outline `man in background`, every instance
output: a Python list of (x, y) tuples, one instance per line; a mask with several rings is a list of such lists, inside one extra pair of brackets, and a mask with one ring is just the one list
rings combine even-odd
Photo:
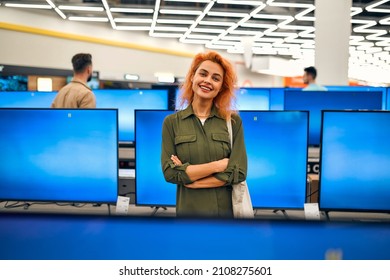
[(96, 108), (96, 99), (91, 89), (87, 84), (91, 79), (93, 71), (92, 64), (92, 58), (91, 54), (84, 53), (80, 53), (73, 56), (72, 61), (74, 75), (70, 83), (69, 83), (61, 89), (60, 89), (51, 105), (51, 108)]
[(308, 85), (302, 90), (311, 91), (324, 91), (328, 90), (324, 87), (316, 83), (317, 71), (315, 67), (311, 66), (310, 67), (304, 68), (303, 80), (304, 84)]

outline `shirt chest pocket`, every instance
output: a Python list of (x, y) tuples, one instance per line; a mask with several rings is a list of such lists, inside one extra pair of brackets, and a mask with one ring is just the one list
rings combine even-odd
[(194, 133), (190, 135), (179, 135), (175, 137), (175, 140), (176, 154), (183, 163), (188, 162), (192, 163), (191, 157), (191, 153), (195, 153), (196, 146), (195, 148), (197, 137)]
[(228, 134), (220, 133), (213, 133), (212, 136), (213, 143), (214, 145), (215, 155), (216, 159), (220, 159), (229, 157), (230, 155), (231, 150), (230, 143), (229, 135)]

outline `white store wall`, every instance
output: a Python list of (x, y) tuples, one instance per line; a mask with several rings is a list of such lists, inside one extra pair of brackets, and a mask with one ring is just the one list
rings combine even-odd
[[(193, 55), (204, 50), (203, 46), (197, 45), (184, 45), (174, 39), (152, 38), (143, 32), (119, 31), (113, 31), (108, 23), (94, 24), (66, 21), (51, 13), (31, 11), (0, 7), (0, 63), (14, 65), (63, 69), (71, 69), (70, 59), (75, 53), (82, 52), (92, 53), (95, 71), (99, 71), (101, 79), (108, 80), (123, 80), (124, 73), (139, 74), (141, 82), (157, 82), (154, 72), (168, 72), (173, 74), (177, 77), (184, 77), (189, 67)], [(225, 52), (220, 53), (232, 61), (236, 68), (239, 86), (268, 87), (279, 87), (284, 85), (282, 77), (261, 74), (250, 71), (245, 67), (242, 55), (232, 55)]]

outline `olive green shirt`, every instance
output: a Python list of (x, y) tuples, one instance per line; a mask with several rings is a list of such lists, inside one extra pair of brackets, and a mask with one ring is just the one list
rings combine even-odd
[[(231, 185), (245, 180), (247, 171), (247, 159), (242, 122), (241, 118), (236, 114), (232, 114), (233, 146), (233, 150), (231, 147), (227, 125), (225, 119), (219, 116), (216, 108), (212, 107), (211, 113), (203, 125), (195, 115), (191, 104), (185, 110), (177, 112), (166, 117), (163, 124), (162, 135), (162, 149), (161, 160), (162, 168), (166, 181), (177, 184), (176, 211), (178, 216), (213, 216), (232, 217)], [(224, 158), (229, 158), (228, 168), (223, 172), (213, 174), (218, 179), (227, 183), (222, 187), (195, 189), (184, 187), (192, 182), (186, 172), (187, 165), (192, 165), (201, 164), (223, 159)], [(178, 156), (183, 164), (180, 166), (175, 166), (170, 158), (172, 154)]]

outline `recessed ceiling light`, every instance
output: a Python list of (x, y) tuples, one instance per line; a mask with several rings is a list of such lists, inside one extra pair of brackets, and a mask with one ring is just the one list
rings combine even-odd
[(108, 22), (109, 20), (108, 18), (104, 17), (76, 17), (72, 16), (72, 17), (67, 18), (72, 21), (81, 21), (98, 22)]
[(124, 77), (125, 80), (138, 81), (140, 77), (138, 76), (140, 75), (134, 74), (125, 74)]
[(154, 11), (153, 9), (149, 9), (135, 8), (110, 8), (111, 13), (112, 12), (129, 13), (153, 13)]
[(104, 11), (104, 8), (102, 7), (97, 7), (79, 6), (66, 6), (62, 5), (58, 7), (60, 10), (64, 10), (81, 11), (95, 11), (100, 12)]
[(25, 4), (9, 3), (5, 3), (5, 5), (6, 7), (21, 8), (41, 9), (51, 9), (53, 8), (49, 5), (39, 4)]
[(166, 9), (161, 9), (158, 11), (162, 14), (169, 14), (186, 15), (201, 15), (202, 13), (201, 11), (193, 10), (184, 10)]

